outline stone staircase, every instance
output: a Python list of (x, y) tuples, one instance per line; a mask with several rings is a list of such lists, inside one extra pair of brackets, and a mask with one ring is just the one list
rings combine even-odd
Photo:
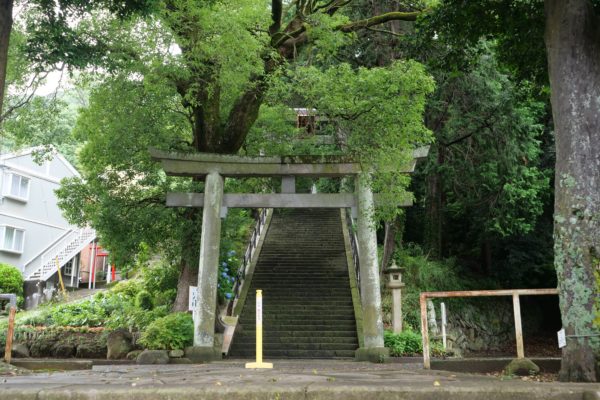
[(256, 266), (247, 298), (240, 316), (238, 327), (229, 353), (231, 357), (255, 358), (255, 289), (263, 289), (263, 337), (265, 358), (321, 358), (354, 357), (355, 350), (359, 347), (341, 222), (340, 209), (295, 209), (275, 211)]

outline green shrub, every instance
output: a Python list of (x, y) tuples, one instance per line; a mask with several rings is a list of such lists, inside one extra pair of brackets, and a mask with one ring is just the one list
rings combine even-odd
[(151, 294), (147, 291), (146, 290), (142, 290), (137, 294), (136, 299), (136, 306), (144, 310), (151, 310), (153, 307), (153, 298)]
[(51, 310), (45, 307), (38, 307), (37, 309), (29, 311), (25, 313), (21, 314), (22, 313), (17, 314), (17, 323), (20, 325), (43, 326), (49, 326), (53, 324), (53, 322)]
[[(421, 292), (432, 291), (464, 290), (469, 288), (469, 282), (461, 276), (460, 271), (454, 260), (448, 259), (440, 261), (429, 259), (419, 246), (412, 244), (397, 250), (393, 256), (399, 266), (404, 267), (403, 280), (406, 285), (402, 292), (402, 296), (404, 315), (404, 322), (413, 327), (420, 326), (420, 311), (419, 296)], [(391, 324), (392, 305), (390, 289), (385, 288), (383, 292), (382, 305), (384, 320), (384, 324)], [(462, 299), (450, 299), (445, 302), (451, 304), (461, 303)]]
[(23, 278), (20, 270), (13, 266), (6, 264), (0, 263), (0, 293), (9, 294), (15, 294), (18, 296), (22, 297), (23, 293)]
[(155, 307), (158, 306), (166, 306), (169, 308), (171, 308), (176, 298), (177, 292), (177, 288), (171, 289), (156, 293), (153, 294), (154, 303)]
[(176, 265), (172, 265), (166, 261), (163, 261), (147, 266), (142, 269), (142, 275), (143, 287), (152, 294), (154, 294), (177, 288), (177, 285), (179, 277), (179, 269)]
[(149, 325), (156, 320), (165, 316), (170, 312), (167, 306), (157, 306), (150, 310), (145, 310), (138, 307), (132, 302), (125, 302), (119, 311), (111, 313), (104, 322), (103, 326), (112, 330), (122, 328), (133, 331), (142, 331)]
[(191, 345), (193, 340), (193, 323), (191, 315), (187, 313), (174, 313), (156, 320), (149, 325), (143, 332), (139, 341), (146, 349), (163, 350), (183, 349)]
[(108, 314), (100, 302), (92, 300), (85, 300), (80, 302), (55, 306), (50, 313), (55, 326), (85, 326), (94, 327), (103, 325), (104, 320), (107, 318)]
[(418, 354), (422, 354), (422, 339), (420, 334), (410, 330), (406, 330), (398, 334), (395, 334), (389, 331), (384, 331), (384, 339), (385, 347), (389, 347), (391, 356), (410, 356)]
[(144, 287), (142, 281), (138, 279), (132, 279), (119, 282), (110, 290), (110, 293), (115, 294), (121, 293), (128, 297), (135, 298), (138, 292), (140, 292)]

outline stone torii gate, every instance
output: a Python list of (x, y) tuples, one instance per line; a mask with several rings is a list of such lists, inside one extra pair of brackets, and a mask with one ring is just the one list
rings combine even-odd
[[(194, 347), (190, 355), (195, 361), (209, 361), (221, 358), (221, 350), (214, 348), (218, 274), (222, 210), (228, 208), (352, 208), (357, 216), (357, 234), (359, 249), (361, 303), (363, 314), (364, 347), (357, 350), (357, 358), (374, 360), (389, 354), (384, 346), (379, 269), (378, 263), (376, 233), (371, 217), (374, 207), (374, 197), (370, 187), (370, 176), (357, 161), (341, 156), (325, 156), (251, 157), (205, 153), (178, 153), (150, 149), (151, 157), (160, 163), (165, 172), (172, 176), (205, 177), (205, 193), (167, 193), (167, 205), (174, 207), (203, 207), (198, 283), (198, 304), (194, 312)], [(355, 177), (356, 193), (318, 194), (295, 194), (295, 179), (300, 176), (311, 177)], [(240, 178), (249, 177), (282, 177), (282, 193), (264, 194), (224, 194), (224, 177)], [(414, 151), (413, 159), (401, 172), (411, 173), (414, 169), (417, 159), (427, 157), (428, 146)], [(410, 201), (399, 206), (411, 206)]]

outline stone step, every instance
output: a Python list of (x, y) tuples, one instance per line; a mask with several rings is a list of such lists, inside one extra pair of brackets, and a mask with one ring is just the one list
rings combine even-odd
[[(326, 350), (330, 351), (335, 350), (350, 350), (355, 351), (358, 347), (358, 343), (286, 343), (282, 344), (282, 343), (263, 342), (263, 352), (270, 351), (295, 350)], [(246, 343), (239, 343), (242, 345), (251, 344), (250, 342)]]
[[(317, 319), (312, 319), (293, 317), (287, 317), (275, 318), (272, 316), (263, 315), (263, 322), (264, 326), (284, 326), (301, 325), (305, 326), (312, 325), (325, 325), (337, 327), (355, 327), (354, 315), (342, 317), (338, 316), (330, 317), (325, 317)], [(255, 326), (255, 315), (246, 315), (243, 319), (239, 320), (240, 324), (245, 327), (250, 327)]]
[[(329, 288), (333, 289), (337, 289), (340, 287), (333, 287), (328, 283), (324, 281), (316, 281), (312, 279), (304, 279), (305, 285), (301, 287), (297, 282), (299, 281), (295, 279), (283, 279), (278, 281), (272, 280), (267, 280), (253, 281), (252, 284), (253, 288), (272, 288), (276, 287), (289, 289), (300, 288), (305, 288), (307, 284), (314, 289), (321, 290), (325, 290)], [(345, 277), (346, 281), (342, 283), (345, 283), (349, 287), (349, 279)]]
[[(270, 305), (275, 305), (276, 303), (288, 305), (305, 305), (309, 307), (317, 305), (327, 305), (331, 308), (339, 305), (343, 305), (347, 306), (353, 304), (350, 298), (350, 291), (346, 297), (342, 294), (330, 295), (322, 295), (318, 294), (310, 295), (293, 295), (283, 293), (275, 294), (276, 293), (263, 292), (263, 307)], [(246, 304), (254, 310), (255, 300), (255, 296), (254, 294), (246, 299)]]
[(250, 288), (251, 292), (248, 294), (247, 299), (254, 299), (256, 290), (262, 290), (263, 303), (268, 297), (272, 300), (293, 300), (302, 303), (306, 300), (317, 300), (320, 298), (325, 298), (329, 301), (335, 301), (350, 300), (351, 293), (350, 288), (346, 289), (314, 290), (308, 290), (304, 289), (300, 290), (296, 288), (283, 288), (275, 287), (258, 286)]
[[(344, 343), (357, 345), (358, 343), (355, 332), (353, 330), (353, 335), (345, 336), (328, 337), (320, 336), (276, 336), (264, 337), (269, 340), (264, 343), (275, 344), (300, 344), (307, 343), (314, 344), (312, 343), (321, 344), (336, 343), (340, 344)], [(242, 335), (236, 336), (234, 345), (251, 344), (255, 343), (255, 335)]]
[(300, 254), (294, 255), (292, 254), (288, 255), (279, 253), (277, 254), (261, 254), (259, 260), (259, 264), (266, 264), (270, 262), (279, 262), (296, 263), (300, 265), (309, 265), (312, 263), (321, 263), (327, 261), (331, 262), (334, 261), (338, 262), (345, 259), (346, 254), (341, 252), (334, 254), (326, 254), (318, 252), (307, 251)]
[(281, 256), (271, 256), (267, 257), (263, 256), (258, 260), (258, 265), (261, 266), (268, 267), (270, 263), (277, 265), (281, 265), (284, 263), (290, 266), (301, 267), (305, 267), (310, 268), (312, 265), (321, 267), (325, 266), (330, 267), (336, 267), (341, 268), (341, 264), (347, 260), (345, 254), (341, 254), (335, 256), (325, 257), (321, 256), (313, 257), (305, 255), (293, 258)]
[(279, 270), (269, 271), (265, 271), (264, 269), (259, 272), (256, 272), (253, 279), (264, 278), (271, 278), (276, 279), (282, 277), (282, 276), (290, 278), (295, 276), (303, 278), (310, 276), (315, 278), (330, 279), (337, 279), (340, 277), (347, 277), (348, 273), (347, 269), (341, 269), (336, 271), (328, 270), (323, 270), (315, 271), (311, 273), (307, 273), (303, 271), (297, 271), (289, 270), (284, 276)]
[(322, 292), (328, 292), (328, 294), (330, 290), (344, 290), (345, 292), (349, 290), (349, 281), (345, 283), (347, 283), (348, 289), (344, 288), (334, 287), (329, 284), (320, 282), (315, 282), (309, 279), (305, 279), (306, 285), (303, 286), (296, 283), (295, 284), (295, 280), (275, 282), (276, 281), (269, 281), (253, 282), (253, 286), (251, 289), (255, 290), (258, 289), (262, 289), (264, 294), (266, 294), (266, 290), (272, 290), (276, 289), (281, 290), (299, 290), (305, 291), (308, 284), (313, 291)]
[[(331, 306), (326, 310), (315, 309), (308, 304), (305, 309), (289, 309), (291, 308), (286, 306), (278, 307), (274, 307), (275, 303), (271, 303), (271, 307), (267, 307), (263, 304), (263, 318), (275, 315), (279, 316), (286, 315), (297, 315), (303, 318), (307, 317), (318, 318), (325, 318), (329, 319), (335, 316), (339, 316), (343, 315), (352, 316), (354, 315), (354, 310), (348, 306), (340, 307)], [(243, 310), (246, 312), (241, 315), (239, 320), (244, 319), (244, 314), (251, 315), (254, 320), (255, 312), (254, 308)]]
[[(353, 305), (352, 300), (341, 296), (335, 297), (330, 297), (322, 298), (318, 297), (312, 298), (296, 298), (296, 299), (288, 297), (270, 297), (266, 296), (263, 300), (263, 307), (267, 305), (281, 304), (282, 305), (305, 305), (309, 307), (315, 305), (329, 305), (330, 307), (343, 306), (349, 306)], [(255, 305), (254, 297), (246, 299), (246, 305), (252, 309), (254, 309)]]
[[(291, 305), (269, 304), (263, 304), (263, 313), (280, 312), (288, 312), (300, 315), (305, 315), (312, 316), (316, 313), (323, 314), (329, 311), (334, 311), (337, 313), (354, 313), (353, 305), (340, 306), (334, 307), (328, 304), (320, 305)], [(245, 312), (252, 312), (248, 308)]]
[[(267, 276), (274, 277), (271, 275), (278, 274), (280, 277), (287, 278), (297, 277), (302, 278), (307, 278), (317, 274), (316, 278), (319, 278), (318, 274), (326, 272), (332, 272), (341, 275), (349, 276), (346, 268), (322, 266), (318, 267), (310, 267), (306, 266), (302, 267), (288, 266), (283, 265), (279, 266), (265, 266), (263, 271), (264, 275), (260, 273), (253, 275), (258, 278), (262, 276)], [(336, 276), (332, 276), (335, 281)]]
[[(325, 331), (315, 330), (291, 331), (263, 331), (263, 339), (275, 340), (272, 338), (297, 338), (295, 337), (304, 338), (308, 337), (319, 338), (333, 338), (344, 337), (342, 338), (356, 337), (356, 329), (339, 329), (335, 330), (329, 330)], [(240, 332), (236, 332), (236, 337), (246, 337), (255, 338), (255, 334), (254, 327), (245, 326)]]
[(300, 284), (305, 282), (309, 282), (312, 284), (334, 284), (338, 286), (341, 286), (340, 282), (346, 284), (349, 280), (348, 273), (341, 273), (336, 276), (332, 275), (328, 276), (316, 276), (312, 274), (294, 274), (289, 273), (285, 274), (254, 275), (253, 279), (253, 283), (258, 282), (263, 283)]
[[(315, 331), (321, 333), (325, 331), (336, 331), (341, 330), (350, 331), (355, 330), (355, 323), (352, 321), (338, 322), (340, 321), (332, 321), (328, 323), (321, 322), (313, 324), (309, 323), (309, 321), (303, 321), (302, 323), (285, 325), (281, 324), (271, 324), (264, 322), (263, 328), (265, 331), (269, 331), (273, 333), (294, 332), (311, 332)], [(251, 325), (245, 325), (243, 330), (249, 329)]]
[[(309, 320), (308, 313), (296, 315), (297, 314), (279, 314), (268, 312), (263, 312), (263, 321), (279, 322), (284, 321), (290, 321), (303, 322)], [(354, 321), (354, 317), (353, 313), (341, 313), (335, 314), (321, 316), (318, 320), (323, 321)], [(248, 313), (239, 320), (240, 323), (254, 325), (255, 321), (255, 317), (254, 313)]]
[[(353, 310), (333, 310), (327, 314), (312, 310), (299, 310), (298, 312), (290, 311), (283, 309), (273, 310), (263, 309), (263, 320), (268, 317), (272, 320), (285, 320), (286, 316), (296, 316), (295, 320), (300, 318), (306, 320), (316, 315), (320, 316), (321, 319), (334, 320), (338, 317), (343, 317), (342, 320), (354, 320), (354, 314)], [(239, 321), (250, 321), (254, 325), (255, 315), (254, 311), (247, 310), (248, 312), (240, 317)]]
[(328, 280), (333, 283), (337, 284), (339, 279), (349, 278), (349, 271), (345, 268), (337, 268), (324, 266), (320, 267), (314, 267), (270, 266), (263, 266), (263, 271), (254, 274), (253, 279), (292, 279), (296, 278), (303, 279)]
[[(346, 290), (346, 288), (335, 285), (331, 282), (331, 278), (329, 281), (323, 279), (319, 280), (312, 279), (308, 276), (301, 281), (295, 278), (289, 279), (282, 279), (277, 281), (273, 279), (257, 280), (252, 282), (252, 286), (258, 287), (261, 286), (268, 285), (268, 287), (285, 288), (285, 289), (292, 288), (297, 288), (306, 289), (308, 285), (312, 289), (342, 289)], [(348, 278), (344, 278), (347, 280), (343, 283), (349, 284), (349, 280)], [(304, 284), (300, 284), (299, 282), (304, 282)]]
[[(320, 359), (323, 358), (353, 358), (355, 352), (352, 350), (267, 350), (263, 349), (263, 356), (265, 359), (294, 358)], [(234, 357), (247, 358), (255, 358), (255, 350), (242, 349), (237, 351)]]
[(336, 300), (331, 298), (340, 297), (337, 300), (341, 300), (351, 295), (350, 289), (315, 288), (308, 291), (304, 288), (281, 285), (283, 286), (258, 285), (251, 288), (246, 298), (251, 299), (255, 298), (255, 290), (262, 290), (263, 302), (266, 301), (266, 298), (281, 300), (295, 300), (301, 303), (305, 299), (310, 300), (322, 298), (326, 298), (330, 300)]
[[(301, 324), (299, 325), (311, 324), (333, 324), (337, 323), (344, 324), (350, 323), (355, 324), (354, 315), (352, 314), (347, 315), (325, 316), (319, 316), (319, 318), (313, 318), (309, 319), (288, 314), (286, 315), (276, 315), (263, 313), (263, 323), (273, 325), (277, 324), (286, 325), (294, 325)], [(239, 320), (240, 323), (246, 325), (251, 325), (255, 323), (255, 316), (249, 313)]]
[[(331, 304), (331, 301), (342, 301), (347, 299), (351, 294), (350, 290), (322, 291), (317, 290), (310, 292), (297, 291), (296, 289), (278, 289), (261, 287), (252, 288), (253, 291), (258, 290), (262, 290), (263, 300), (263, 304), (273, 303), (280, 301), (293, 301), (302, 304), (312, 304), (321, 300), (321, 304)], [(256, 296), (254, 292), (247, 297), (247, 301), (253, 301)]]

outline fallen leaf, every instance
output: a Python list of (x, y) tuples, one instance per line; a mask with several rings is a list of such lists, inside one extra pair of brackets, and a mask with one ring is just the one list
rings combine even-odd
[(439, 381), (435, 380), (437, 381), (434, 381), (433, 386), (440, 386), (441, 385)]

